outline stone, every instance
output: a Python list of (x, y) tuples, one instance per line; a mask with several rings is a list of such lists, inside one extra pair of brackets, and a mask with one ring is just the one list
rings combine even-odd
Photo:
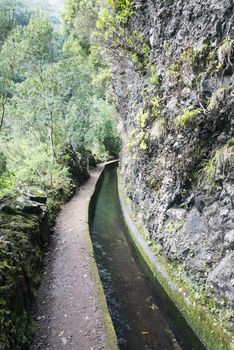
[(208, 232), (208, 229), (206, 221), (202, 214), (194, 207), (193, 207), (189, 213), (186, 219), (185, 224), (185, 230), (186, 234), (191, 235), (201, 235)]
[(224, 247), (227, 249), (234, 249), (234, 229), (231, 230), (225, 234), (224, 239)]
[(134, 194), (133, 201), (137, 204), (139, 204), (141, 201), (142, 195), (142, 191), (139, 189), (137, 189)]
[(20, 193), (17, 189), (14, 194), (10, 195), (6, 195), (1, 198), (0, 199), (0, 212), (10, 213), (13, 214), (19, 212), (30, 214), (39, 214), (45, 212), (46, 212), (46, 208), (45, 204), (47, 199), (47, 197), (40, 194), (38, 197), (36, 194), (24, 193)]
[(37, 189), (27, 189), (29, 190), (22, 193), (27, 196), (31, 201), (34, 201), (39, 203), (46, 204), (47, 200), (47, 195), (44, 191)]
[(223, 258), (219, 263), (209, 275), (207, 279), (207, 286), (211, 289), (213, 294), (215, 294), (220, 297), (225, 298), (232, 302), (233, 306), (234, 304), (234, 286), (232, 280), (233, 282), (234, 276), (234, 251)]
[(208, 98), (212, 95), (213, 89), (213, 85), (210, 80), (210, 79), (206, 77), (202, 79), (201, 84), (201, 90), (203, 94), (204, 97)]
[(223, 208), (222, 210), (221, 208), (220, 215), (222, 217), (227, 217), (227, 216), (229, 212), (229, 210), (225, 208)]
[(183, 205), (188, 206), (195, 203), (194, 202), (195, 197), (194, 193), (191, 193), (189, 197), (187, 197), (185, 201), (184, 200)]
[(44, 206), (37, 202), (33, 201), (22, 195), (22, 196), (16, 198), (16, 199), (13, 205), (13, 208), (15, 208), (15, 210), (19, 210), (23, 212), (23, 213), (36, 214), (43, 212), (43, 210), (46, 210), (45, 206)]
[(184, 219), (186, 214), (186, 210), (185, 209), (177, 208), (171, 208), (166, 211), (166, 215), (167, 215), (169, 219), (177, 221), (178, 220), (182, 220)]
[(224, 133), (222, 133), (217, 137), (217, 141), (222, 144), (225, 144), (227, 141), (227, 135)]

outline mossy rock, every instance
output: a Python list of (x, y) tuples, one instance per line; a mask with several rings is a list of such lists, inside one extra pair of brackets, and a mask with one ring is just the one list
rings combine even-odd
[(46, 224), (45, 217), (24, 213), (13, 215), (0, 212), (0, 224), (1, 228), (0, 235), (0, 312), (0, 349), (8, 350), (17, 349), (27, 349), (31, 340), (32, 334), (32, 325), (29, 314), (30, 305), (41, 282), (41, 272), (42, 266), (43, 248), (47, 235), (42, 229)]

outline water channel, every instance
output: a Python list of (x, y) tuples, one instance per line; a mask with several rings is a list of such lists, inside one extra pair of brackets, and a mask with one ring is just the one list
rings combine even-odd
[(115, 168), (105, 170), (104, 176), (97, 197), (91, 230), (92, 241), (99, 272), (106, 297), (108, 306), (118, 339), (120, 350), (173, 350), (177, 349), (188, 350), (200, 350), (205, 348), (194, 333), (157, 281), (153, 281), (147, 268), (137, 252), (131, 240), (130, 235), (124, 221), (118, 196), (117, 179), (117, 173)]

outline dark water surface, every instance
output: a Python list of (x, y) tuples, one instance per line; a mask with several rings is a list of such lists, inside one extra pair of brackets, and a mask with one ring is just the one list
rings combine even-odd
[(157, 282), (153, 283), (149, 277), (149, 272), (144, 264), (138, 256), (131, 240), (123, 218), (118, 195), (116, 169), (106, 170), (97, 199), (92, 225), (92, 238), (97, 264), (107, 300), (108, 306), (115, 328), (119, 343), (120, 349), (133, 350), (141, 350), (145, 349), (160, 350), (170, 350), (174, 349), (193, 350), (205, 349), (188, 325), (174, 305), (170, 300)]

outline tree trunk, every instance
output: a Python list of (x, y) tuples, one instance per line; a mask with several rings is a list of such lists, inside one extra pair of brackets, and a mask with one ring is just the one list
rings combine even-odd
[(53, 138), (54, 136), (54, 130), (53, 115), (53, 111), (51, 111), (50, 114), (51, 125), (50, 130), (50, 135), (51, 147), (53, 154), (54, 158), (57, 159), (57, 157), (55, 147)]
[(6, 105), (6, 101), (7, 100), (3, 99), (2, 108), (2, 110), (0, 122), (0, 133), (1, 131), (3, 126), (6, 109), (5, 107)]

